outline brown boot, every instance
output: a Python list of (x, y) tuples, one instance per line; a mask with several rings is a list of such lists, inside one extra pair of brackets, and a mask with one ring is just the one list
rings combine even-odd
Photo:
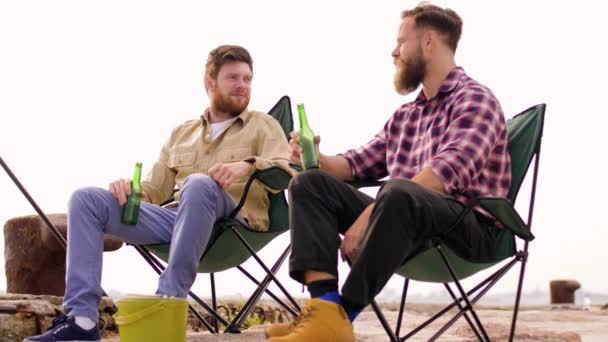
[(277, 337), (285, 336), (294, 331), (300, 320), (302, 316), (300, 314), (296, 319), (290, 322), (284, 323), (276, 323), (268, 325), (265, 330), (266, 338)]
[(325, 341), (330, 342), (351, 342), (355, 341), (353, 328), (348, 318), (341, 305), (320, 299), (315, 298), (308, 301), (302, 309), (298, 322), (291, 333), (280, 337), (272, 337), (267, 341), (272, 342), (321, 342)]

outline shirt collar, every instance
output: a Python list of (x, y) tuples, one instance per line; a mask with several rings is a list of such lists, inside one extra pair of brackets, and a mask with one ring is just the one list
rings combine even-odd
[[(251, 117), (251, 112), (246, 109), (244, 111), (237, 116), (235, 121), (236, 121), (240, 120), (243, 124), (247, 123)], [(203, 126), (206, 126), (209, 122), (209, 118), (210, 112), (209, 108), (206, 108), (204, 112), (201, 116)]]
[[(454, 67), (450, 72), (440, 87), (437, 94), (444, 93), (449, 93), (455, 89), (459, 83), (462, 77), (466, 76), (463, 67)], [(425, 102), (427, 99), (422, 89), (418, 95), (415, 101), (416, 103)]]

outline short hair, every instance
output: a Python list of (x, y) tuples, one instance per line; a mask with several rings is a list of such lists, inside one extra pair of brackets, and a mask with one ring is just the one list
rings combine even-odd
[(213, 80), (217, 79), (217, 76), (222, 65), (231, 62), (243, 62), (247, 63), (253, 72), (253, 61), (248, 51), (243, 47), (235, 45), (223, 45), (214, 49), (209, 53), (206, 65), (206, 72)]
[(415, 28), (430, 28), (435, 30), (442, 34), (445, 38), (444, 42), (455, 52), (461, 35), (463, 22), (459, 15), (453, 10), (446, 8), (446, 9), (427, 3), (420, 3), (413, 9), (402, 11), (401, 18), (404, 19), (407, 17), (414, 17)]

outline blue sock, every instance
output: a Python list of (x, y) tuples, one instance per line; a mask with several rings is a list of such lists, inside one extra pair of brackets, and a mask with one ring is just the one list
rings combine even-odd
[(347, 312), (347, 316), (348, 316), (350, 322), (352, 323), (358, 316), (361, 312), (363, 310), (355, 310)]
[(341, 305), (341, 297), (338, 291), (330, 291), (332, 292), (327, 292), (317, 297), (318, 298), (323, 300), (328, 301)]

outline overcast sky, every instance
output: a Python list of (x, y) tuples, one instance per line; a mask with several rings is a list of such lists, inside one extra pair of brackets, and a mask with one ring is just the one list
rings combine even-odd
[[(338, 153), (364, 143), (380, 130), (397, 106), (416, 97), (396, 95), (392, 85), (394, 68), (390, 54), (395, 45), (401, 10), (415, 6), (414, 1), (325, 1), (321, 2), (265, 1), (0, 1), (0, 154), (47, 213), (65, 212), (70, 192), (88, 184), (104, 187), (117, 178), (131, 176), (135, 160), (143, 162), (144, 172), (148, 171), (173, 126), (199, 116), (208, 103), (203, 84), (204, 63), (209, 50), (226, 43), (244, 45), (254, 57), (254, 81), (250, 109), (268, 110), (281, 95), (288, 94), (294, 103), (305, 102), (312, 129), (323, 138), (321, 148), (325, 153)], [(571, 278), (581, 281), (584, 291), (608, 292), (605, 271), (608, 258), (606, 207), (606, 109), (604, 103), (606, 77), (605, 14), (594, 1), (561, 2), (547, 1), (437, 1), (458, 11), (465, 23), (456, 59), (469, 75), (490, 87), (500, 100), (507, 119), (534, 104), (548, 103), (533, 231), (538, 238), (532, 243), (525, 290), (547, 290), (550, 279)], [(123, 292), (154, 293), (157, 278), (130, 246), (104, 256), (103, 288)], [(34, 212), (3, 172), (0, 176), (1, 201), (0, 222)], [(218, 293), (247, 295), (254, 289), (232, 271), (217, 275), (223, 286)], [(276, 258), (289, 238), (287, 233), (261, 252), (266, 259)], [(411, 286), (411, 292), (421, 294), (442, 290), (441, 286), (416, 283)], [(495, 291), (506, 292), (514, 289), (515, 271)], [(301, 288), (288, 278), (286, 264), (279, 275), (296, 294)], [(194, 288), (208, 296), (208, 277), (200, 277)], [(525, 214), (528, 203), (524, 189), (517, 207)], [(0, 289), (6, 289), (3, 261), (0, 265)], [(388, 286), (393, 289), (401, 286), (401, 278), (395, 275)], [(0, 252), (5, 247), (0, 236)]]

